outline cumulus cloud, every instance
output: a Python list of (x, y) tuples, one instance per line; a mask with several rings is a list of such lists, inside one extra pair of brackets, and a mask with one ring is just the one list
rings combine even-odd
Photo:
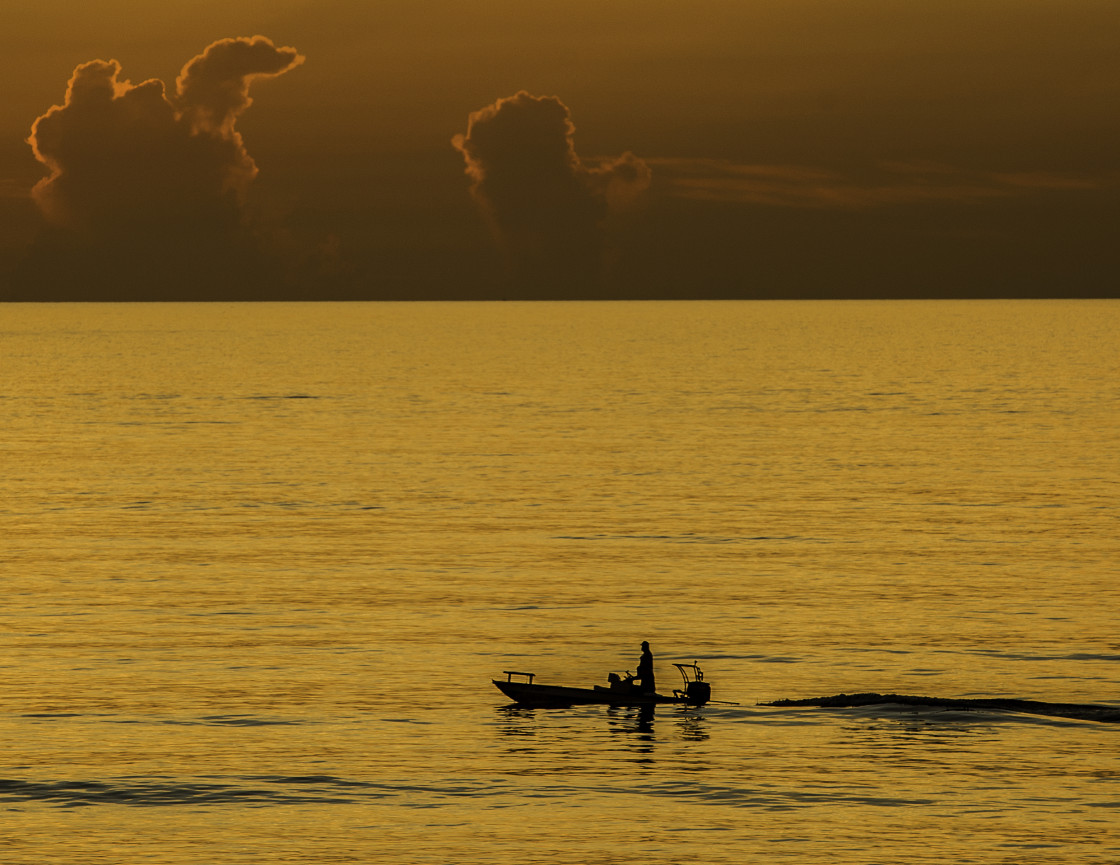
[(537, 97), (522, 90), (469, 115), (467, 133), (454, 136), (452, 143), (464, 156), (467, 175), (472, 179), (471, 193), (490, 224), (517, 280), (528, 283), (554, 283), (578, 292), (580, 286), (572, 281), (594, 282), (602, 274), (608, 218), (633, 202), (649, 186), (651, 173), (645, 162), (628, 152), (611, 159), (582, 159), (576, 152), (573, 139), (575, 129), (567, 106), (556, 97)]
[[(278, 47), (263, 36), (218, 40), (184, 66), (170, 95), (162, 81), (151, 79), (136, 85), (121, 77), (122, 67), (117, 60), (96, 60), (81, 64), (73, 72), (62, 104), (54, 106), (34, 122), (28, 142), (37, 158), (51, 173), (33, 188), (33, 198), (50, 224), (58, 228), (53, 242), (67, 234), (72, 251), (80, 245), (99, 254), (102, 264), (115, 259), (124, 271), (123, 257), (144, 257), (143, 247), (162, 249), (154, 258), (174, 252), (188, 257), (207, 254), (207, 247), (224, 246), (227, 253), (242, 227), (242, 204), (258, 169), (236, 128), (236, 121), (250, 104), (249, 89), (254, 80), (283, 74), (305, 60), (293, 47)], [(115, 243), (128, 246), (109, 249), (104, 245)]]
[(167, 96), (163, 82), (154, 79), (135, 85), (120, 78), (121, 66), (116, 60), (96, 60), (77, 66), (70, 80), (64, 103), (53, 107), (34, 122), (29, 140), (36, 156), (52, 173), (37, 184), (32, 194), (46, 216), (56, 223), (93, 230), (105, 229), (115, 221), (145, 222), (162, 213), (172, 218), (241, 203), (257, 169), (234, 125), (238, 117), (250, 105), (249, 86), (257, 78), (282, 74), (304, 60), (293, 48), (279, 48), (263, 36), (216, 41), (182, 68), (174, 95)]

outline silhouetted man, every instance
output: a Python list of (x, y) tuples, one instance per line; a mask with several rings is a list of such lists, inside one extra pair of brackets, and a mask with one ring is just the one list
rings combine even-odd
[(636, 672), (635, 679), (640, 680), (639, 690), (644, 693), (653, 693), (655, 690), (655, 680), (653, 668), (653, 657), (648, 642), (643, 641), (641, 645), (642, 653)]

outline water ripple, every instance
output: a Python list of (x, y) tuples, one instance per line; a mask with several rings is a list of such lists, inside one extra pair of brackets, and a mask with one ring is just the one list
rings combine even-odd
[[(50, 803), (65, 807), (104, 805), (162, 806), (177, 805), (221, 805), (352, 804), (397, 797), (416, 807), (432, 807), (448, 800), (485, 798), (509, 794), (510, 789), (506, 784), (453, 781), (443, 784), (410, 784), (372, 783), (345, 779), (329, 775), (262, 775), (256, 776), (186, 779), (126, 777), (106, 780), (34, 780), (0, 779), (0, 801)], [(556, 795), (569, 795), (571, 788), (556, 791)]]
[(108, 781), (65, 780), (59, 781), (0, 780), (0, 800), (11, 802), (45, 802), (67, 807), (117, 804), (140, 806), (239, 804), (275, 804), (326, 803), (345, 804), (354, 801), (352, 797), (332, 794), (333, 788), (346, 788), (346, 783), (333, 778), (263, 777), (242, 779), (246, 781), (258, 781), (257, 785), (203, 781), (180, 781), (125, 778)]

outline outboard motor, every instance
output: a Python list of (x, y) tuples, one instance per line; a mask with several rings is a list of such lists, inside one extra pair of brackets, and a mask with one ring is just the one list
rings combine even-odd
[(690, 705), (699, 706), (709, 702), (711, 698), (711, 687), (704, 679), (704, 674), (696, 662), (692, 664), (673, 663), (682, 676), (684, 685), (683, 690), (675, 690), (674, 694), (678, 699), (682, 699)]
[(702, 681), (691, 681), (687, 683), (685, 690), (685, 697), (687, 702), (696, 705), (701, 705), (708, 702), (711, 697), (711, 688), (708, 682)]

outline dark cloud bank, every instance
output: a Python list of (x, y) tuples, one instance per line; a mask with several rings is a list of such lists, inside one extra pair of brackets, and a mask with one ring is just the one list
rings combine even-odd
[[(236, 128), (255, 80), (281, 75), (304, 62), (296, 50), (259, 37), (218, 40), (184, 66), (171, 93), (158, 79), (130, 84), (116, 60), (85, 62), (74, 71), (63, 101), (35, 121), (28, 143), (49, 174), (32, 191), (44, 228), (11, 280), (0, 274), (0, 300), (192, 300), (329, 299), (991, 297), (1116, 296), (1120, 177), (1045, 173), (962, 172), (930, 162), (895, 163), (867, 178), (819, 168), (743, 164), (715, 158), (582, 157), (576, 150), (571, 112), (559, 98), (518, 92), (469, 115), (466, 132), (451, 140), (464, 161), (471, 195), (501, 254), (493, 260), (464, 188), (455, 206), (458, 169), (448, 151), (445, 163), (424, 162), (396, 182), (397, 198), (388, 201), (380, 188), (348, 190), (349, 210), (323, 189), (300, 224), (264, 230), (247, 217), (246, 201), (258, 169)], [(433, 178), (446, 169), (437, 198), (429, 202)], [(388, 161), (377, 177), (387, 179), (396, 168)]]
[(118, 61), (93, 60), (74, 69), (64, 100), (35, 121), (29, 141), (37, 158), (52, 172), (35, 186), (32, 195), (45, 219), (45, 227), (31, 253), (16, 273), (14, 299), (227, 299), (256, 296), (280, 278), (245, 222), (243, 207), (257, 168), (236, 128), (237, 119), (251, 103), (248, 90), (255, 79), (280, 75), (304, 61), (294, 48), (276, 46), (264, 36), (218, 40), (184, 66), (170, 95), (161, 80), (150, 80), (134, 85), (122, 78)]

